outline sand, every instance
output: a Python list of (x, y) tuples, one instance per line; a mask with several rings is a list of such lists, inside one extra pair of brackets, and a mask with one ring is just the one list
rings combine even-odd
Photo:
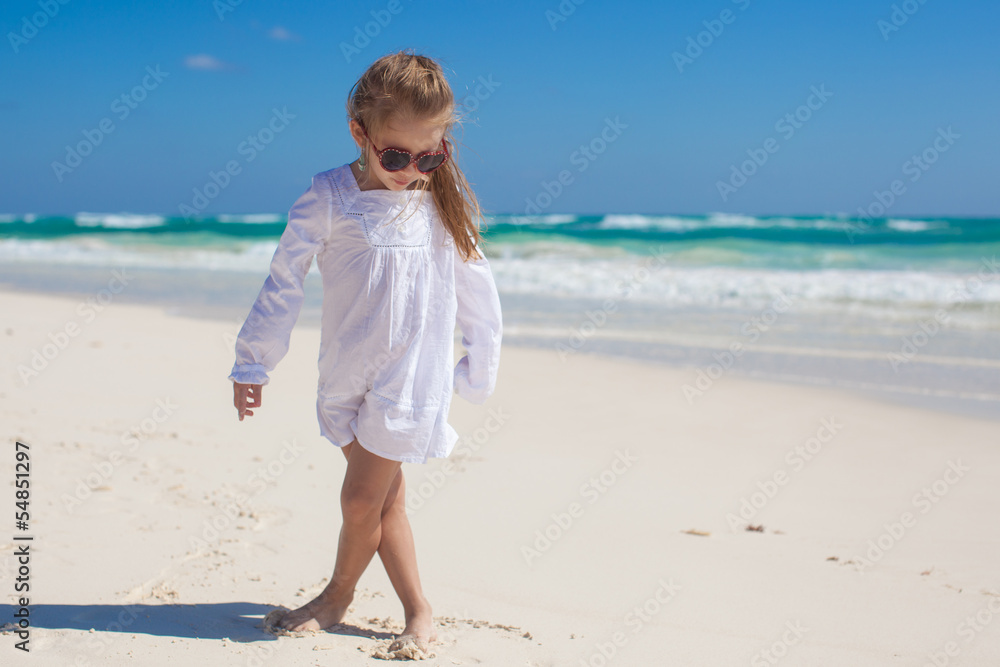
[[(561, 358), (552, 350), (505, 346), (497, 393), (483, 406), (455, 399), (450, 420), (463, 437), (449, 461), (404, 466), (423, 584), (435, 612), (439, 640), (427, 665), (1000, 665), (1000, 521), (1000, 422), (886, 403), (843, 391), (722, 377), (692, 403), (681, 392), (697, 371), (582, 354)], [(402, 628), (402, 611), (377, 557), (366, 572), (345, 623), (327, 632), (283, 636), (265, 631), (263, 618), (278, 607), (297, 608), (321, 590), (332, 570), (340, 518), (337, 498), (346, 460), (318, 432), (314, 403), (319, 330), (296, 327), (289, 354), (273, 374), (256, 416), (238, 422), (228, 376), (238, 322), (187, 319), (153, 307), (110, 302), (98, 311), (79, 299), (0, 292), (0, 417), (5, 453), (0, 459), (8, 516), (0, 548), (1, 624), (15, 620), (16, 536), (30, 535), (30, 655), (14, 648), (21, 640), (9, 623), (0, 637), (1, 664), (80, 665), (371, 665)], [(13, 520), (15, 439), (30, 445), (30, 526), (18, 532)]]

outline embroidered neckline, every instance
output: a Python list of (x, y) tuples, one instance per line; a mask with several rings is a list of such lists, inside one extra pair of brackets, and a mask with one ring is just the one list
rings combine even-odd
[[(414, 204), (414, 193), (424, 192), (419, 190), (412, 190), (396, 191), (384, 189), (361, 190), (349, 162), (336, 169), (341, 183), (346, 186), (353, 200), (362, 194), (383, 192), (396, 195), (396, 200), (392, 207), (399, 206), (399, 211), (392, 220), (386, 222), (395, 224), (397, 228), (401, 230), (411, 218), (419, 212), (423, 204)], [(410, 213), (404, 217), (400, 216), (408, 211)]]

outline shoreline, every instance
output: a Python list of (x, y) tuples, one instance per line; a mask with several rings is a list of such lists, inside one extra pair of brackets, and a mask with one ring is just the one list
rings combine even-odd
[[(934, 310), (929, 308), (925, 317), (874, 318), (866, 314), (776, 312), (771, 328), (759, 322), (770, 310), (751, 311), (704, 308), (661, 308), (623, 301), (615, 304), (614, 313), (602, 309), (603, 300), (554, 297), (550, 298), (501, 292), (505, 321), (505, 343), (556, 352), (562, 360), (581, 354), (651, 362), (690, 373), (686, 397), (697, 397), (697, 389), (727, 375), (807, 387), (834, 387), (895, 403), (1000, 421), (1000, 390), (996, 381), (1000, 367), (1000, 337), (991, 329), (980, 331), (942, 329), (933, 336), (920, 337)], [(29, 267), (0, 269), (0, 292), (37, 294), (90, 302), (102, 294), (114, 303), (156, 306), (169, 315), (229, 322), (236, 336), (266, 276), (236, 272), (179, 272), (167, 269), (123, 269), (128, 286), (111, 295), (118, 270), (105, 267)], [(315, 271), (306, 278), (306, 300), (295, 328), (319, 328), (322, 286)], [(917, 348), (911, 340), (926, 344)]]

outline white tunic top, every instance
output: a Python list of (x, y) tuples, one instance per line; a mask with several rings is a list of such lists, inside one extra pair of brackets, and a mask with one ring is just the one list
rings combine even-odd
[[(453, 391), (475, 404), (484, 402), (494, 390), (499, 362), (502, 326), (499, 298), (487, 259), (464, 262), (439, 217), (430, 192), (375, 190), (360, 191), (349, 164), (314, 175), (311, 187), (293, 204), (266, 280), (235, 343), (236, 361), (229, 379), (241, 384), (268, 384), (268, 375), (288, 351), (290, 334), (301, 310), (305, 277), (316, 255), (323, 282), (323, 294), (317, 411), (321, 434), (339, 447), (355, 440), (375, 455), (402, 462), (425, 462), (430, 457), (448, 457), (459, 436), (447, 421)], [(456, 321), (461, 330), (466, 354), (452, 370)]]

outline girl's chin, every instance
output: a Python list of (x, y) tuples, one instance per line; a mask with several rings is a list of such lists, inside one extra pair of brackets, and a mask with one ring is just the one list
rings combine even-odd
[(403, 190), (408, 188), (416, 182), (427, 180), (426, 177), (420, 176), (414, 179), (399, 179), (389, 176), (383, 180), (384, 185), (391, 190)]

